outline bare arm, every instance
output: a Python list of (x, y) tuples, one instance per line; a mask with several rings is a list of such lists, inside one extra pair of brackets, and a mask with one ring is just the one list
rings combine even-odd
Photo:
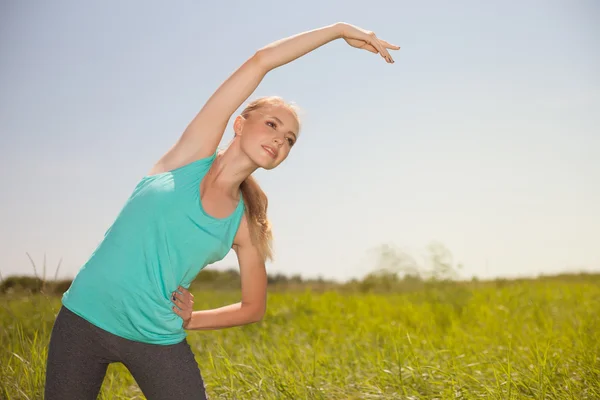
[(184, 328), (188, 330), (207, 330), (224, 328), (252, 323), (261, 320), (266, 310), (267, 278), (264, 262), (256, 248), (251, 243), (246, 217), (244, 215), (234, 242), (233, 248), (237, 254), (240, 266), (242, 301), (238, 303), (210, 310), (196, 311), (192, 312), (191, 319)]
[(207, 157), (214, 154), (221, 140), (230, 117), (255, 90), (268, 71), (290, 62), (335, 39), (343, 37), (351, 46), (381, 54), (388, 62), (393, 62), (386, 49), (397, 47), (375, 37), (374, 33), (343, 23), (337, 23), (332, 25), (298, 34), (272, 43), (260, 49), (248, 59), (219, 87), (189, 124), (179, 139), (150, 171), (149, 175), (169, 171), (187, 164), (198, 159)]

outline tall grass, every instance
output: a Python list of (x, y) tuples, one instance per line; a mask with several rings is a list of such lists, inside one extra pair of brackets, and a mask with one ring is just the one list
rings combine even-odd
[[(571, 279), (545, 279), (487, 284), (432, 284), (402, 293), (364, 293), (349, 291), (279, 291), (270, 294), (268, 312), (263, 321), (253, 325), (216, 331), (190, 332), (188, 339), (195, 353), (211, 398), (238, 399), (599, 399), (600, 392), (600, 278), (589, 275), (590, 281)], [(37, 294), (25, 296), (15, 293), (1, 295), (0, 320), (0, 399), (42, 399), (47, 345), (55, 316), (60, 306), (60, 297)], [(121, 364), (111, 364), (103, 384), (100, 399), (139, 399), (144, 398), (127, 369)], [(240, 294), (236, 290), (219, 291), (194, 289), (196, 309), (211, 308), (238, 301)]]

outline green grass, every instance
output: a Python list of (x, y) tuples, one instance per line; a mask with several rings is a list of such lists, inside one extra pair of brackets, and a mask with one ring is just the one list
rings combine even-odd
[[(189, 332), (189, 340), (201, 369), (211, 399), (592, 399), (600, 399), (600, 281), (596, 275), (591, 281), (548, 279), (515, 282), (426, 285), (412, 292), (380, 294), (345, 292), (275, 292), (270, 294), (268, 312), (263, 321), (253, 325), (217, 331)], [(47, 346), (54, 317), (60, 306), (60, 298), (40, 295), (23, 296), (6, 294), (0, 297), (0, 399), (42, 399)], [(103, 384), (101, 398), (108, 399), (144, 398), (130, 374), (122, 364), (111, 364)], [(238, 293), (234, 291), (198, 291), (194, 292), (196, 309), (211, 308), (238, 301)]]

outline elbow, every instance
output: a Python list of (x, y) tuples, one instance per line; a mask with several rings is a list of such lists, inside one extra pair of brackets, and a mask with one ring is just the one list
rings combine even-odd
[(266, 312), (266, 307), (262, 307), (260, 308), (256, 308), (249, 310), (248, 315), (248, 323), (254, 323), (258, 322), (262, 320)]
[(251, 58), (251, 62), (259, 68), (266, 73), (273, 68), (270, 66), (269, 55), (269, 50), (264, 48), (256, 51)]

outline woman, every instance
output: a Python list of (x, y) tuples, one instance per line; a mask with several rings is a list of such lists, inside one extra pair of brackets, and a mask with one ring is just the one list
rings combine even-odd
[[(259, 321), (265, 313), (267, 284), (265, 261), (271, 258), (271, 233), (267, 216), (267, 198), (251, 175), (257, 168), (273, 169), (286, 159), (298, 138), (299, 120), (294, 108), (277, 97), (261, 98), (251, 103), (234, 121), (234, 137), (227, 150), (218, 154), (217, 147), (231, 116), (256, 88), (267, 72), (291, 61), (335, 39), (342, 38), (351, 46), (380, 54), (389, 64), (394, 62), (387, 49), (399, 49), (370, 32), (346, 23), (338, 23), (275, 42), (259, 50), (229, 77), (210, 98), (173, 146), (139, 182), (123, 208), (88, 261), (81, 268), (64, 296), (51, 333), (47, 363), (45, 400), (96, 399), (109, 363), (120, 362), (127, 367), (147, 399), (206, 399), (202, 377), (187, 340), (185, 330), (207, 330), (241, 325)], [(239, 260), (242, 291), (241, 302), (216, 309), (192, 312), (193, 298), (187, 289), (202, 267), (224, 258), (232, 247)]]

